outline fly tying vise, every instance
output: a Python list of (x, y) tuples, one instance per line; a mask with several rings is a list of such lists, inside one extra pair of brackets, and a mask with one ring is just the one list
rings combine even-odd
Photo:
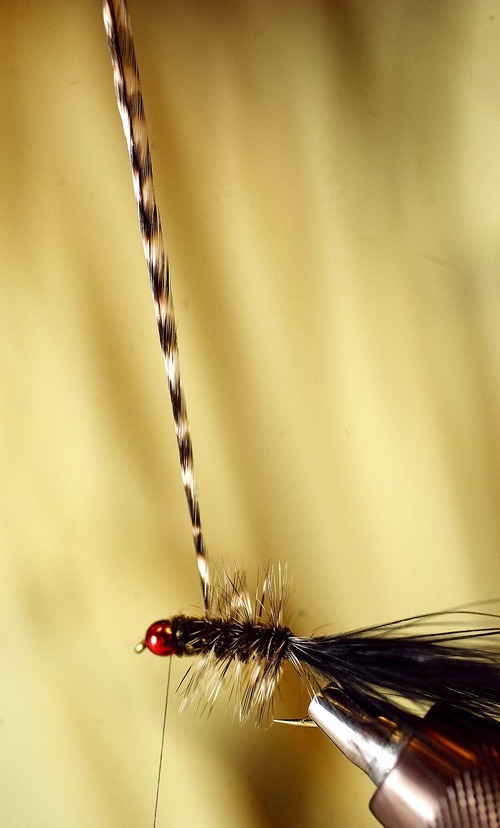
[[(186, 699), (210, 708), (224, 682), (232, 682), (232, 693), (239, 698), (238, 714), (241, 721), (253, 716), (258, 723), (265, 723), (272, 713), (273, 696), (285, 661), (291, 662), (312, 695), (323, 683), (337, 685), (348, 695), (383, 702), (384, 698), (423, 706), (441, 701), (478, 714), (500, 718), (500, 619), (495, 614), (463, 610), (421, 616), (332, 636), (301, 637), (294, 634), (286, 622), (288, 591), (284, 572), (269, 567), (254, 599), (250, 596), (242, 572), (220, 576), (209, 569), (193, 468), (193, 455), (183, 389), (180, 378), (178, 347), (167, 256), (164, 249), (160, 217), (156, 204), (144, 109), (129, 17), (124, 0), (104, 0), (104, 20), (113, 67), (116, 96), (128, 147), (145, 255), (148, 267), (161, 347), (167, 374), (184, 487), (190, 515), (197, 562), (203, 592), (204, 614), (198, 618), (179, 615), (152, 623), (137, 650), (147, 649), (158, 655), (199, 656), (199, 666), (186, 679)], [(431, 625), (447, 625), (443, 631), (429, 631)]]

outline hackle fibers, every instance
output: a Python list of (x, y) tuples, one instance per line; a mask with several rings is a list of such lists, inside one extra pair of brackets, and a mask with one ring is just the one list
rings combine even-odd
[(464, 609), (423, 615), (334, 635), (296, 636), (287, 622), (290, 605), (286, 573), (279, 566), (276, 572), (269, 566), (261, 586), (252, 598), (246, 586), (245, 576), (240, 572), (220, 578), (214, 574), (207, 615), (200, 617), (178, 615), (151, 625), (142, 644), (157, 655), (198, 656), (199, 660), (188, 672), (183, 682), (185, 690), (184, 706), (195, 703), (200, 710), (210, 710), (225, 683), (236, 703), (236, 715), (242, 723), (251, 718), (259, 725), (268, 723), (272, 717), (274, 696), (286, 660), (292, 664), (311, 694), (326, 684), (335, 684), (358, 699), (388, 701), (403, 708), (424, 709), (436, 702), (444, 702), (477, 714), (500, 718), (500, 617), (492, 613)]

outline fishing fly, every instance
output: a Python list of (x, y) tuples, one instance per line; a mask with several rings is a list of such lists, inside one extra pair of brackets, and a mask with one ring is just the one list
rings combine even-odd
[(420, 616), (331, 636), (297, 636), (288, 625), (289, 591), (286, 569), (267, 567), (261, 584), (251, 595), (243, 571), (219, 574), (209, 563), (203, 534), (193, 463), (193, 454), (183, 387), (180, 378), (178, 345), (167, 255), (163, 243), (161, 222), (155, 198), (151, 160), (142, 95), (129, 18), (125, 0), (103, 0), (104, 20), (112, 62), (117, 101), (127, 142), (140, 225), (172, 407), (184, 488), (188, 505), (205, 612), (197, 618), (178, 614), (152, 624), (136, 651), (148, 650), (159, 656), (197, 656), (198, 664), (185, 676), (185, 704), (195, 701), (202, 707), (211, 707), (225, 683), (237, 701), (237, 715), (242, 722), (252, 718), (261, 725), (271, 718), (274, 694), (285, 662), (291, 663), (311, 694), (326, 683), (333, 683), (355, 698), (423, 706), (442, 701), (479, 714), (500, 718), (500, 617), (488, 612), (473, 612), (466, 609)]

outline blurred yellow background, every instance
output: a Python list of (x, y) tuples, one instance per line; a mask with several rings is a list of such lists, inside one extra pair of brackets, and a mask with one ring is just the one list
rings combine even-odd
[[(158, 196), (170, 256), (181, 353), (205, 528), (212, 560), (247, 567), (252, 582), (260, 562), (282, 560), (293, 574), (296, 632), (348, 629), (500, 595), (499, 551), (500, 427), (500, 1), (417, 3), (389, 1), (169, 2), (131, 0), (130, 8), (148, 118)], [(1, 541), (0, 824), (13, 828), (151, 826), (167, 662), (132, 650), (152, 620), (202, 604), (159, 346), (99, 0), (1, 3), (1, 298), (2, 454)], [(237, 726), (220, 700), (209, 719), (177, 714), (180, 698), (171, 693), (158, 827), (363, 828), (377, 824), (366, 808), (373, 786), (317, 732), (276, 726), (267, 732)], [(303, 716), (309, 701), (292, 675), (286, 676), (279, 713)], [(180, 681), (187, 663), (173, 664), (173, 687)]]

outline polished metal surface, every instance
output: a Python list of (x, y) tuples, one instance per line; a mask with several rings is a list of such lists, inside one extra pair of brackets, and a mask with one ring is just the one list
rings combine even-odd
[[(309, 707), (309, 714), (316, 723), (346, 756), (352, 762), (362, 769), (377, 786), (394, 766), (403, 747), (411, 734), (410, 723), (413, 719), (408, 713), (403, 724), (394, 716), (383, 715), (375, 708), (361, 707), (353, 703), (352, 699), (339, 688), (328, 686), (314, 697)], [(387, 704), (387, 710), (391, 710), (391, 706)]]

